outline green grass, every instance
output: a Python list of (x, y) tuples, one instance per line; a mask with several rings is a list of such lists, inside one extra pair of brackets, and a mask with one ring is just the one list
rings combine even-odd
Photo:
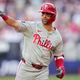
[(15, 78), (13, 77), (8, 76), (4, 77), (0, 77), (0, 80), (15, 80)]
[[(63, 80), (80, 80), (80, 75), (68, 75), (66, 76), (61, 80)], [(49, 80), (59, 80), (61, 79), (59, 79), (55, 77), (50, 77)]]
[[(80, 75), (68, 75), (66, 76), (65, 76), (63, 80), (80, 80)], [(7, 76), (5, 77), (0, 77), (0, 80), (16, 80), (14, 79), (16, 78)], [(59, 79), (54, 76), (50, 76), (49, 80), (61, 80)]]

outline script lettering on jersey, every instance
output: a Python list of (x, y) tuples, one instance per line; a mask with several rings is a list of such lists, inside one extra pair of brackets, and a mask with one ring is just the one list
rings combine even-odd
[(53, 47), (50, 41), (51, 40), (46, 39), (45, 41), (41, 41), (41, 38), (39, 34), (34, 34), (33, 36), (34, 38), (33, 43), (37, 43), (39, 45), (48, 49), (49, 50), (51, 50)]

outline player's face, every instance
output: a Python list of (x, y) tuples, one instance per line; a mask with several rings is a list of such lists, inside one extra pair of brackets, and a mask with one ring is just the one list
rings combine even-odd
[(49, 20), (51, 19), (52, 15), (53, 14), (42, 12), (41, 19), (42, 19), (42, 23), (45, 25), (49, 24)]

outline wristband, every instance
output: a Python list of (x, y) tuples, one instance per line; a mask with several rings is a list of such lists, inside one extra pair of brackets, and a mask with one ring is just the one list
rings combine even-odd
[(5, 20), (5, 22), (8, 18), (8, 16), (4, 15), (0, 16), (4, 19), (2, 20)]
[(64, 57), (59, 57), (55, 59), (55, 63), (57, 68), (62, 67), (60, 66), (64, 66)]

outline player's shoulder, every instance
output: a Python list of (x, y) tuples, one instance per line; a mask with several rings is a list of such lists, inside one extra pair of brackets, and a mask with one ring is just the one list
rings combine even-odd
[(30, 21), (22, 20), (17, 20), (18, 22), (25, 23), (32, 24), (36, 24), (38, 23), (34, 21)]
[(62, 41), (62, 37), (58, 29), (56, 27), (56, 36), (58, 39), (58, 40)]
[(20, 20), (16, 20), (22, 25), (29, 26), (35, 28), (33, 29), (37, 29), (40, 28), (41, 30), (41, 25), (42, 25), (40, 21), (30, 21)]
[(23, 23), (28, 24), (32, 26), (36, 26), (40, 24), (40, 22), (36, 21), (22, 21)]
[(16, 20), (16, 21), (24, 23), (35, 24), (41, 24), (41, 22), (39, 21), (33, 21), (21, 20)]
[(44, 28), (42, 27), (43, 25), (41, 21), (37, 21), (36, 23), (36, 27), (39, 29)]

